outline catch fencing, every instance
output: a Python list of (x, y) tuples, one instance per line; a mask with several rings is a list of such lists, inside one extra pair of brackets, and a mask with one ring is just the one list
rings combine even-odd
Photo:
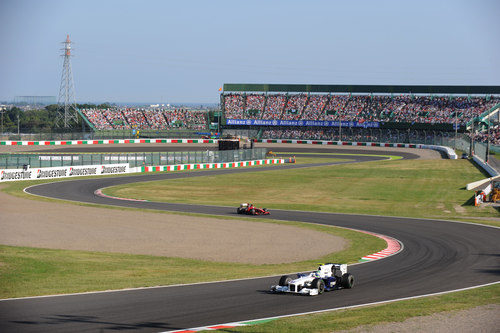
[(147, 130), (147, 129), (136, 131), (126, 129), (128, 130), (101, 130), (90, 132), (65, 132), (67, 133), (53, 132), (25, 133), (0, 133), (0, 140), (23, 141), (37, 141), (72, 140), (92, 140), (115, 139), (125, 139), (140, 138), (144, 139), (155, 138), (201, 138), (203, 135), (199, 132), (206, 132), (206, 130)]
[[(470, 138), (464, 135), (458, 135), (457, 139), (449, 137), (447, 138), (443, 137), (435, 143), (438, 145), (451, 147), (457, 150), (463, 151), (468, 154), (471, 153), (471, 146), (472, 144)], [(482, 142), (474, 141), (473, 151), (472, 149), (473, 155), (478, 157), (484, 161), (487, 161), (488, 148), (486, 144)], [(492, 146), (489, 148), (494, 151), (495, 147)]]
[(119, 164), (128, 163), (130, 168), (157, 165), (174, 165), (200, 163), (216, 163), (235, 162), (266, 159), (266, 148), (255, 148), (249, 149), (218, 151), (211, 150), (201, 151), (169, 152), (116, 153), (42, 153), (4, 154), (0, 155), (0, 169), (13, 169), (22, 168), (28, 166), (34, 168), (73, 166)]

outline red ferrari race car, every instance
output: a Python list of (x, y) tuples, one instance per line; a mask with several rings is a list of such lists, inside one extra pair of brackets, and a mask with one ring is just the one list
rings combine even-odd
[(271, 213), (265, 208), (258, 208), (254, 206), (250, 203), (243, 203), (237, 208), (237, 212), (238, 214), (257, 215), (268, 215)]

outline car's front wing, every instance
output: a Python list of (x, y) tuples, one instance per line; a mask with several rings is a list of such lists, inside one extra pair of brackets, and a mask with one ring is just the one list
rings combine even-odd
[(298, 291), (291, 291), (289, 287), (290, 286), (282, 286), (276, 285), (278, 286), (272, 286), (270, 290), (274, 292), (298, 294), (304, 295), (315, 296), (319, 294), (318, 289), (314, 288), (308, 288), (304, 287)]

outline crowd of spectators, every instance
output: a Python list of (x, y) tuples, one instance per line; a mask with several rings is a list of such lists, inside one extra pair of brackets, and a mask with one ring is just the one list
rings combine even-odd
[[(461, 96), (403, 95), (355, 95), (339, 94), (335, 95), (317, 94), (273, 94), (269, 95), (245, 94), (228, 94), (223, 96), (225, 117), (231, 119), (271, 119), (294, 120), (327, 120), (364, 121), (420, 123), (436, 124), (441, 123), (455, 123), (464, 124), (488, 110), (500, 101), (500, 97), (484, 96)], [(250, 109), (259, 111), (249, 115)]]
[(122, 110), (123, 116), (125, 117), (126, 121), (130, 127), (139, 129), (150, 128), (151, 126), (145, 116), (142, 110), (138, 110), (126, 108), (127, 109)]
[(316, 127), (312, 128), (304, 127), (290, 127), (288, 128), (268, 128), (262, 131), (262, 139), (285, 139), (308, 140), (320, 140), (337, 141), (341, 140), (345, 141), (364, 142), (375, 142), (385, 140), (388, 142), (404, 142), (409, 133), (403, 131), (398, 131), (358, 128), (343, 128), (340, 132), (338, 127)]
[(291, 128), (279, 129), (267, 129), (263, 131), (262, 136), (263, 139), (287, 139), (310, 140), (333, 140), (334, 138), (335, 130), (331, 128), (301, 128), (289, 127)]
[(245, 103), (246, 95), (238, 94), (225, 94), (224, 97), (224, 106), (226, 118), (235, 119), (244, 119), (244, 107)]
[(304, 119), (318, 119), (321, 113), (324, 112), (325, 107), (328, 101), (329, 96), (325, 95), (310, 95), (307, 104), (304, 109), (302, 117)]
[(113, 129), (112, 125), (106, 117), (104, 113), (104, 110), (88, 109), (83, 109), (82, 112), (89, 121), (93, 124), (95, 128), (104, 130), (108, 130)]
[(163, 113), (170, 128), (175, 128), (194, 129), (198, 130), (205, 129), (207, 124), (207, 112), (201, 111), (196, 111), (181, 109), (174, 110), (168, 110), (163, 112)]
[(487, 129), (479, 133), (475, 133), (474, 140), (485, 143), (488, 141), (488, 136), (490, 144), (495, 145), (500, 145), (500, 125), (497, 124), (491, 128), (490, 127), (489, 135), (489, 137)]
[(106, 110), (102, 110), (103, 114), (107, 118), (111, 125), (114, 129), (124, 129), (128, 128), (127, 123), (127, 122), (122, 111), (118, 109), (104, 109)]
[(154, 109), (144, 109), (143, 113), (151, 129), (160, 130), (168, 129), (168, 124), (162, 112), (158, 110)]
[[(336, 120), (361, 122), (365, 121), (392, 122), (438, 124), (464, 124), (487, 111), (500, 102), (500, 98), (491, 96), (463, 96), (395, 95), (303, 94), (223, 94), (223, 110), (226, 119)], [(147, 108), (123, 108), (93, 109), (82, 109), (83, 113), (96, 129), (102, 130), (125, 129), (151, 129), (155, 130), (184, 129), (202, 130), (207, 128), (208, 116), (206, 111), (179, 109)], [(337, 128), (315, 127), (309, 128), (265, 128), (262, 138), (284, 138), (321, 140), (338, 140), (345, 135), (352, 141), (375, 141), (373, 132), (377, 130), (361, 129), (343, 129), (340, 136)], [(500, 127), (497, 121), (491, 129), (490, 140), (494, 144), (500, 144)], [(488, 135), (484, 132), (475, 135), (477, 141), (486, 141)], [(397, 139), (403, 142), (400, 135), (411, 135), (396, 131)], [(386, 140), (394, 139), (390, 131), (386, 132)], [(380, 137), (381, 131), (375, 134)]]
[(265, 96), (260, 94), (250, 94), (252, 95), (247, 95), (246, 100), (245, 115), (246, 119), (261, 119), (261, 118), (263, 111), (265, 100)]
[(288, 120), (297, 120), (302, 119), (302, 112), (307, 102), (308, 96), (304, 94), (298, 95), (292, 95), (288, 96), (286, 106), (283, 115), (281, 119)]
[(286, 96), (281, 94), (277, 95), (268, 95), (267, 98), (264, 111), (262, 118), (267, 120), (272, 119), (280, 119), (286, 100)]
[(409, 130), (385, 129), (349, 128), (343, 128), (340, 130), (336, 127), (316, 127), (312, 128), (304, 127), (280, 127), (276, 128), (268, 127), (262, 131), (262, 139), (285, 139), (308, 140), (346, 141), (355, 142), (384, 142), (407, 143), (414, 143), (431, 144), (435, 142), (436, 138), (453, 136), (453, 133), (437, 131)]
[[(443, 138), (450, 139), (454, 139), (455, 132), (435, 131), (413, 130), (381, 129), (351, 128), (344, 128), (340, 131), (335, 127), (276, 127), (278, 128), (268, 127), (263, 130), (262, 135), (262, 139), (284, 139), (307, 140), (349, 141), (354, 142), (384, 142), (409, 143), (434, 144)], [(490, 128), (489, 139), (491, 145), (500, 145), (500, 125), (498, 124)], [(488, 139), (488, 132), (485, 130), (474, 134), (474, 141), (486, 143)], [(469, 138), (471, 133), (466, 133)]]
[(128, 108), (116, 108), (112, 109), (83, 109), (82, 112), (97, 130), (130, 129), (142, 129), (165, 130), (174, 128), (179, 129), (197, 129), (201, 130), (207, 128), (207, 112), (203, 111), (182, 109), (166, 110), (162, 109)]
[(339, 116), (349, 100), (349, 96), (345, 95), (331, 95), (329, 99), (325, 108), (325, 112), (320, 112), (318, 120), (338, 120)]

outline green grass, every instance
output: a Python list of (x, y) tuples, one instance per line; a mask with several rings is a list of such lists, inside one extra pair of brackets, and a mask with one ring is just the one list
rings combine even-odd
[(498, 212), (491, 207), (475, 208), (471, 200), (473, 193), (464, 189), (465, 184), (483, 178), (482, 174), (467, 160), (396, 160), (366, 163), (319, 167), (297, 170), (272, 170), (249, 174), (242, 176), (237, 174), (131, 184), (104, 189), (105, 193), (113, 196), (169, 202), (234, 206), (240, 202), (249, 202), (272, 209), (282, 209), (395, 216), (423, 218), (460, 219), (499, 217)]
[(373, 306), (347, 310), (341, 310), (304, 316), (298, 316), (270, 321), (262, 324), (250, 326), (218, 330), (222, 332), (243, 332), (247, 333), (254, 332), (328, 332), (351, 329), (361, 325), (366, 325), (370, 326), (380, 324), (394, 322), (401, 322), (412, 317), (428, 316), (440, 312), (458, 311), (484, 305), (500, 303), (500, 284), (480, 288), (437, 296), (395, 302), (383, 305)]
[[(111, 195), (177, 202), (202, 203), (233, 206), (237, 203), (250, 200), (268, 207), (335, 212), (468, 220), (472, 217), (481, 218), (498, 217), (498, 212), (489, 208), (476, 208), (469, 205), (472, 193), (463, 189), (466, 183), (483, 178), (482, 174), (467, 160), (394, 160), (298, 170), (274, 170), (244, 175), (212, 176), (164, 182), (136, 184), (107, 189), (106, 193)], [(384, 246), (379, 239), (345, 230), (323, 226), (289, 223), (339, 235), (349, 240), (351, 247), (345, 251), (313, 260), (284, 265), (253, 265), (207, 262), (186, 259), (76, 251), (55, 250), (0, 246), (0, 298), (37, 295), (199, 282), (201, 276), (207, 281), (267, 275), (306, 270), (318, 262), (332, 261), (351, 262)], [(496, 285), (488, 287), (446, 295), (365, 308), (283, 319), (256, 326), (232, 329), (236, 332), (288, 331), (319, 332), (353, 328), (360, 325), (399, 321), (415, 316), (421, 316), (437, 312), (459, 310), (486, 304), (499, 303), (500, 287)], [(31, 182), (17, 182), (4, 186), (4, 192), (22, 196), (19, 191)], [(301, 163), (313, 163), (326, 161), (322, 159), (301, 158)], [(184, 267), (196, 265), (203, 274), (194, 274)], [(500, 224), (479, 219), (482, 223)], [(283, 223), (269, 220), (268, 223)], [(225, 184), (232, 184), (228, 190)]]
[[(385, 248), (385, 241), (372, 236), (345, 229), (319, 225), (267, 220), (262, 220), (263, 223), (278, 223), (316, 230), (338, 236), (347, 240), (349, 244), (345, 250), (310, 260), (292, 263), (259, 265), (212, 262), (180, 258), (170, 258), (155, 256), (92, 252), (5, 246), (0, 245), (0, 298), (6, 298), (103, 290), (212, 281), (273, 275), (309, 270), (320, 262), (343, 262), (350, 263), (358, 261), (362, 256)], [(196, 267), (195, 271), (185, 267)]]

